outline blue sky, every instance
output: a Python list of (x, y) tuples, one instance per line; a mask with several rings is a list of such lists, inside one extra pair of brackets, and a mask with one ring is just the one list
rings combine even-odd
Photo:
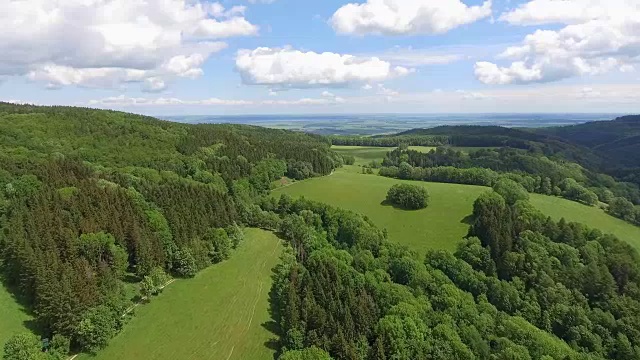
[(6, 101), (100, 107), (152, 114), (331, 113), (548, 112), (640, 112), (640, 37), (640, 7), (635, 0), (355, 0), (251, 0), (211, 2), (199, 0), (59, 0), (10, 0), (0, 5), (0, 100)]

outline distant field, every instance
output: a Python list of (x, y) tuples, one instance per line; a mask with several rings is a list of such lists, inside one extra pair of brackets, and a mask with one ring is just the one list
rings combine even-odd
[(3, 354), (4, 345), (8, 339), (17, 333), (30, 331), (25, 326), (25, 321), (32, 319), (14, 299), (4, 286), (0, 282), (0, 355)]
[(624, 221), (606, 214), (603, 210), (596, 207), (591, 207), (575, 202), (556, 197), (545, 196), (538, 194), (531, 194), (531, 202), (546, 215), (558, 220), (563, 217), (568, 221), (582, 223), (590, 227), (599, 229), (605, 233), (610, 233), (615, 235), (620, 239), (626, 241), (640, 251), (640, 228)]
[(271, 233), (254, 229), (248, 229), (243, 243), (230, 259), (203, 271), (193, 279), (176, 281), (150, 303), (136, 308), (136, 314), (119, 335), (111, 341), (110, 345), (96, 356), (83, 355), (78, 359), (109, 360), (161, 360), (186, 359), (219, 360), (245, 359), (272, 360), (275, 353), (264, 344), (276, 336), (262, 326), (270, 320), (268, 309), (268, 295), (271, 285), (271, 270), (277, 263), (282, 247), (279, 239)]
[(481, 187), (452, 184), (417, 182), (412, 183), (423, 186), (430, 192), (431, 200), (428, 208), (416, 211), (405, 211), (382, 205), (388, 190), (392, 185), (403, 181), (374, 175), (363, 175), (353, 171), (354, 166), (348, 166), (338, 170), (331, 176), (304, 181), (287, 187), (275, 190), (274, 194), (286, 193), (292, 196), (302, 196), (367, 215), (380, 227), (388, 230), (390, 239), (406, 245), (422, 254), (429, 249), (455, 249), (457, 243), (467, 234), (468, 227), (464, 220), (472, 213), (472, 205), (476, 198), (486, 189)]
[[(394, 150), (396, 147), (379, 147), (357, 146), (345, 146), (333, 145), (332, 149), (341, 154), (354, 156), (356, 160), (355, 165), (368, 165), (373, 160), (383, 160), (387, 152)], [(467, 153), (469, 153), (483, 149), (494, 149), (491, 147), (451, 147), (454, 149)], [(436, 147), (416, 146), (409, 146), (409, 149), (426, 153), (437, 148)]]
[[(378, 147), (356, 146), (343, 146), (333, 145), (332, 149), (341, 154), (354, 156), (356, 160), (355, 165), (368, 165), (373, 160), (383, 160), (388, 152), (393, 150), (397, 147)], [(410, 146), (410, 149), (426, 153), (436, 148), (434, 147)]]
[[(465, 218), (472, 213), (473, 203), (480, 193), (488, 189), (483, 187), (453, 184), (418, 182), (411, 182), (423, 186), (429, 190), (431, 197), (429, 208), (417, 211), (404, 211), (380, 204), (385, 198), (387, 190), (394, 184), (403, 181), (372, 175), (362, 175), (356, 166), (347, 166), (338, 170), (331, 176), (308, 180), (273, 191), (275, 195), (286, 193), (295, 197), (300, 196), (357, 212), (369, 216), (379, 227), (388, 229), (390, 240), (404, 244), (423, 254), (430, 249), (442, 249), (453, 250), (458, 242), (467, 234), (468, 228)], [(563, 217), (569, 221), (581, 222), (601, 230), (606, 233), (611, 233), (628, 242), (640, 250), (640, 228), (610, 216), (597, 208), (587, 206), (561, 198), (532, 194), (531, 199), (532, 203), (545, 214), (556, 219)]]
[(372, 160), (382, 160), (386, 155), (386, 153), (396, 148), (392, 147), (375, 147), (353, 146), (337, 146), (335, 145), (331, 148), (342, 155), (350, 155), (355, 157), (355, 165), (365, 165), (369, 164)]

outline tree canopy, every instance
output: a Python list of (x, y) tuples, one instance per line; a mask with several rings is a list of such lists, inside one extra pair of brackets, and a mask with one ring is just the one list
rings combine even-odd
[(390, 188), (387, 194), (386, 201), (391, 204), (398, 207), (409, 210), (415, 210), (424, 208), (428, 206), (429, 198), (428, 191), (423, 187), (417, 185), (405, 184), (396, 184)]

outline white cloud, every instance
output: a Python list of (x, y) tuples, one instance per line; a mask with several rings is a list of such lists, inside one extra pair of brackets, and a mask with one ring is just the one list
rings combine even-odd
[(377, 94), (386, 96), (391, 97), (399, 95), (399, 92), (391, 89), (386, 88), (383, 84), (378, 84)]
[(195, 100), (185, 100), (177, 98), (167, 98), (163, 97), (157, 98), (133, 97), (128, 97), (124, 95), (120, 95), (96, 100), (90, 100), (87, 104), (91, 106), (110, 107), (149, 106), (174, 106), (178, 105), (201, 106), (233, 106), (237, 107), (248, 106), (296, 105), (332, 105), (345, 103), (347, 100), (337, 96), (317, 98), (309, 98), (278, 100), (234, 100), (214, 98)]
[(362, 35), (371, 34), (396, 35), (427, 34), (440, 34), (445, 33), (457, 27), (477, 21), (491, 15), (491, 0), (486, 1), (480, 6), (468, 6), (459, 0), (368, 0), (365, 4), (350, 3), (339, 8), (334, 14), (330, 22), (337, 33)]
[(520, 86), (498, 87), (480, 90), (476, 89), (447, 90), (440, 89), (422, 92), (404, 92), (394, 96), (388, 96), (372, 91), (359, 96), (329, 98), (325, 97), (293, 99), (221, 99), (217, 98), (197, 100), (190, 100), (168, 97), (155, 98), (118, 96), (104, 99), (91, 101), (88, 105), (97, 107), (118, 109), (125, 108), (140, 112), (166, 113), (170, 108), (172, 112), (198, 113), (209, 114), (219, 111), (224, 114), (290, 112), (292, 107), (297, 106), (309, 112), (327, 113), (326, 107), (331, 106), (331, 111), (341, 110), (360, 113), (369, 112), (424, 113), (457, 113), (534, 112), (543, 109), (547, 112), (563, 113), (572, 112), (590, 112), (607, 113), (612, 111), (632, 113), (637, 112), (640, 101), (640, 83), (628, 84), (593, 84), (587, 87), (582, 85), (532, 84), (526, 87)]
[(637, 0), (533, 0), (519, 6), (514, 10), (501, 15), (500, 20), (516, 25), (537, 25), (554, 23), (569, 24), (579, 24), (594, 20), (620, 19), (628, 16), (638, 11), (638, 4)]
[(353, 97), (349, 98), (349, 104), (350, 108), (362, 111), (379, 112), (377, 111), (394, 112), (456, 113), (463, 112), (471, 113), (520, 112), (539, 112), (541, 108), (546, 112), (593, 112), (606, 113), (612, 111), (634, 113), (638, 111), (638, 104), (640, 100), (640, 83), (634, 84), (596, 84), (586, 87), (580, 85), (534, 84), (524, 87), (499, 87), (481, 90), (436, 90), (427, 92), (411, 93), (403, 93), (393, 97), (391, 102), (385, 102), (385, 97), (380, 95)]
[(403, 67), (393, 65), (376, 57), (365, 58), (328, 52), (323, 53), (305, 52), (289, 48), (277, 49), (262, 47), (254, 50), (242, 50), (238, 52), (236, 59), (236, 68), (240, 73), (245, 84), (278, 86), (284, 88), (298, 88), (340, 86), (348, 86), (355, 83), (377, 82), (408, 75), (413, 70)]
[(628, 73), (635, 72), (636, 70), (635, 66), (626, 64), (621, 66), (619, 70), (624, 73)]
[(428, 50), (419, 50), (406, 49), (402, 50), (396, 50), (379, 55), (384, 60), (404, 66), (415, 67), (433, 65), (441, 65), (453, 63), (462, 60), (464, 57), (458, 54), (440, 54), (431, 52)]
[(305, 98), (294, 100), (264, 100), (257, 103), (260, 105), (329, 105), (342, 104), (346, 102), (346, 99), (340, 97), (336, 97), (331, 99), (323, 98)]
[[(201, 66), (208, 57), (226, 47), (224, 43), (212, 40), (238, 36), (255, 35), (259, 29), (244, 18), (245, 8), (236, 6), (228, 10), (218, 3), (210, 3), (200, 0), (22, 0), (20, 1), (0, 1), (0, 76), (27, 76), (32, 80), (45, 82), (50, 88), (69, 85), (92, 86), (114, 86), (129, 82), (138, 82), (145, 88), (151, 81), (157, 89), (161, 83), (178, 76), (195, 77), (202, 73)], [(144, 75), (135, 79), (129, 75), (134, 72)], [(177, 72), (175, 67), (181, 63), (183, 67)]]
[(36, 105), (36, 103), (32, 102), (25, 101), (14, 99), (10, 99), (6, 100), (0, 100), (0, 102), (8, 103), (18, 105)]
[(503, 66), (488, 62), (477, 62), (475, 68), (476, 76), (481, 81), (488, 84), (501, 84), (541, 82), (549, 82), (577, 76), (602, 74), (616, 70), (627, 72), (640, 62), (640, 7), (636, 0), (533, 0), (508, 13), (502, 15), (501, 20), (518, 25), (557, 23), (563, 23), (567, 25), (559, 30), (538, 30), (526, 36), (521, 45), (509, 47), (498, 58), (512, 60), (511, 64)]
[(146, 79), (143, 87), (143, 91), (146, 92), (159, 92), (165, 90), (167, 86), (165, 82), (160, 78), (155, 77), (151, 77)]

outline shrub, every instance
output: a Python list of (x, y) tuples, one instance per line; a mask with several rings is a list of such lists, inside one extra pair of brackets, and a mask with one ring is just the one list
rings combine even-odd
[(407, 184), (396, 184), (389, 189), (386, 200), (390, 203), (403, 209), (414, 210), (421, 209), (427, 207), (429, 199), (429, 195), (426, 189), (419, 186)]
[(354, 165), (355, 163), (355, 157), (351, 155), (342, 155), (343, 161), (345, 165)]

